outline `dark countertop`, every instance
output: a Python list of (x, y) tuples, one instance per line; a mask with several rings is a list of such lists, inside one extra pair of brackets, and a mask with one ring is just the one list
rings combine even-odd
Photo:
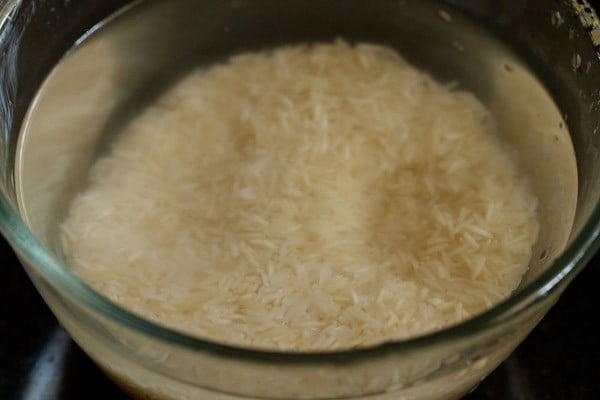
[[(7, 244), (0, 238), (0, 352), (0, 400), (34, 400), (105, 399), (116, 400), (127, 399), (95, 366), (60, 327), (38, 294)], [(596, 256), (565, 292), (557, 304), (517, 350), (465, 400), (600, 400), (600, 369), (597, 363), (600, 358), (599, 328), (600, 322), (600, 289), (600, 256)], [(89, 388), (94, 388), (94, 396), (90, 396)]]

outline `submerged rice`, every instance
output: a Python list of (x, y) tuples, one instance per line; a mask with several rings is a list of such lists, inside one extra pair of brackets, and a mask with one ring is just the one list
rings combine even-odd
[(446, 87), (408, 64), (390, 48), (373, 45), (336, 44), (284, 47), (274, 51), (236, 56), (223, 65), (192, 72), (128, 124), (110, 152), (93, 166), (87, 188), (74, 200), (62, 228), (62, 241), (68, 263), (84, 280), (116, 302), (163, 325), (217, 341), (253, 347), (304, 350), (320, 350), (358, 347), (422, 334), (456, 323), (484, 310), (514, 291), (527, 267), (537, 234), (536, 199), (518, 173), (515, 160), (497, 141), (490, 113), (472, 94)]

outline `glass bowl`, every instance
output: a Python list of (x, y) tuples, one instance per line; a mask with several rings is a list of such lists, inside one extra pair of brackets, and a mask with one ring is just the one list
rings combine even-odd
[[(376, 0), (367, 5), (359, 0), (301, 1), (260, 0), (147, 2), (116, 1), (88, 2), (11, 0), (0, 3), (0, 46), (2, 50), (0, 92), (0, 228), (51, 310), (77, 343), (120, 386), (135, 397), (157, 399), (227, 399), (246, 398), (291, 399), (309, 398), (322, 399), (360, 398), (381, 399), (458, 399), (477, 385), (527, 336), (597, 249), (600, 224), (599, 136), (600, 102), (600, 31), (595, 13), (584, 1), (458, 1)], [(503, 125), (523, 125), (530, 134), (504, 137), (522, 154), (540, 202), (541, 231), (530, 268), (519, 288), (510, 297), (476, 317), (434, 333), (362, 349), (332, 352), (269, 352), (229, 346), (169, 330), (122, 309), (82, 282), (64, 265), (56, 237), (56, 227), (74, 190), (73, 182), (85, 175), (101, 131), (99, 123), (127, 100), (116, 98), (90, 118), (89, 134), (77, 138), (63, 129), (52, 129), (45, 119), (26, 119), (31, 106), (66, 113), (79, 102), (95, 100), (92, 81), (134, 86), (173, 66), (164, 60), (179, 61), (200, 49), (206, 63), (233, 52), (293, 41), (326, 39), (338, 36), (391, 43), (442, 80), (456, 79), (490, 105)], [(104, 57), (115, 53), (129, 55), (115, 64), (109, 56), (102, 70), (77, 70), (51, 81), (65, 96), (54, 103), (34, 97), (56, 64), (76, 44), (95, 43), (93, 32), (103, 20), (124, 7), (164, 7), (149, 29), (136, 28), (131, 41), (103, 46), (100, 40), (80, 57)], [(40, 151), (23, 154), (19, 142), (26, 121), (54, 131)], [(567, 124), (577, 171), (570, 171), (551, 146)], [(468, 22), (458, 24), (466, 16), (499, 38), (494, 52), (486, 47), (480, 29)], [(151, 51), (157, 58), (141, 69), (136, 56)], [(131, 27), (141, 26), (132, 18)]]

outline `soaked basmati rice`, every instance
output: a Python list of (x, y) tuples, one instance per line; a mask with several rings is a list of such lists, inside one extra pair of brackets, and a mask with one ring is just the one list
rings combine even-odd
[(158, 323), (211, 340), (265, 349), (326, 350), (357, 347), (424, 334), (456, 323), (488, 308), (514, 291), (527, 268), (538, 229), (535, 197), (518, 172), (515, 158), (499, 144), (490, 112), (471, 94), (441, 84), (408, 64), (394, 51), (384, 46), (338, 42), (330, 44), (287, 46), (272, 51), (235, 56), (226, 63), (190, 73), (129, 123), (108, 154), (93, 166), (87, 188), (74, 199), (61, 232), (67, 261), (84, 280), (119, 304)]

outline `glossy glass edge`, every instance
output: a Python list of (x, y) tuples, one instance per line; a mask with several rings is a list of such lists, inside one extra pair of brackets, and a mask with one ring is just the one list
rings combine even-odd
[[(411, 339), (386, 343), (366, 348), (327, 352), (282, 352), (243, 348), (221, 344), (182, 333), (153, 323), (120, 307), (90, 287), (41, 246), (21, 221), (19, 216), (2, 193), (0, 197), (0, 231), (23, 261), (51, 285), (59, 289), (61, 294), (113, 321), (144, 335), (195, 351), (212, 353), (216, 356), (236, 359), (297, 364), (310, 364), (324, 362), (361, 362), (366, 359), (428, 347), (454, 340), (460, 340), (495, 327), (519, 315), (548, 296), (563, 289), (588, 262), (600, 246), (600, 206), (597, 202), (590, 217), (578, 235), (563, 253), (547, 270), (523, 289), (478, 316), (442, 330)], [(600, 29), (595, 14), (580, 18), (581, 27), (589, 36), (595, 47), (599, 45)], [(21, 1), (13, 1), (11, 7), (6, 6), (9, 2), (0, 5), (0, 30), (6, 28), (5, 22), (19, 5)], [(573, 1), (572, 7), (580, 14), (580, 8), (589, 7), (586, 1)]]

